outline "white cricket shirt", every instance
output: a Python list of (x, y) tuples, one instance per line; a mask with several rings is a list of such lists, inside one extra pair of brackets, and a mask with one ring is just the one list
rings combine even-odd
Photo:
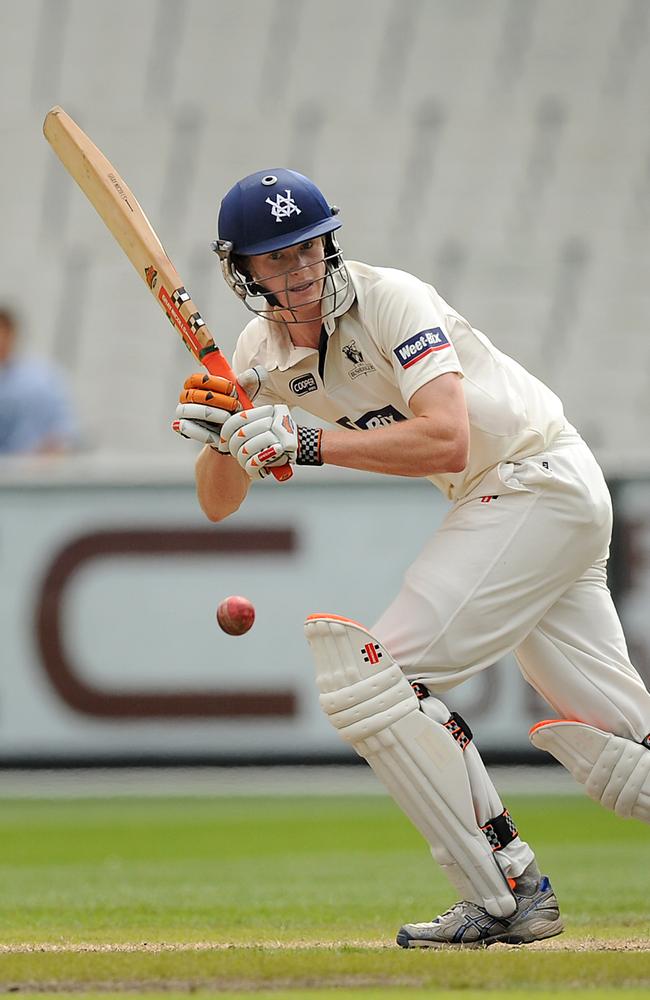
[(516, 362), (495, 348), (485, 335), (474, 328), (444, 301), (432, 286), (405, 272), (347, 261), (352, 286), (334, 314), (324, 321), (327, 351), (293, 346), (286, 326), (256, 316), (240, 334), (232, 363), (236, 374), (259, 363), (269, 371), (269, 381), (254, 403), (279, 403), (300, 407), (321, 419), (351, 429), (372, 429), (414, 416), (407, 403), (418, 389), (443, 373), (454, 372), (462, 376), (470, 426), (470, 445), (468, 466), (460, 473), (443, 473), (428, 477), (451, 500), (458, 500), (471, 491), (492, 467), (545, 451), (566, 423), (559, 397)]

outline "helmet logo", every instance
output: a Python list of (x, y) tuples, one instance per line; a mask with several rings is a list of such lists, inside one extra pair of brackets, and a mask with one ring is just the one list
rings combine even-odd
[(288, 218), (293, 214), (301, 214), (301, 211), (293, 200), (289, 189), (285, 189), (286, 197), (278, 193), (275, 200), (267, 198), (265, 202), (271, 206), (271, 213), (278, 224), (284, 219)]

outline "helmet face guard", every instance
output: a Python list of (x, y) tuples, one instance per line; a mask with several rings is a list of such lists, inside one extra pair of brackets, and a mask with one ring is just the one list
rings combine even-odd
[[(300, 323), (296, 310), (320, 301), (322, 319), (335, 312), (349, 289), (350, 281), (334, 231), (341, 226), (337, 208), (329, 206), (319, 189), (307, 178), (293, 171), (279, 168), (270, 171), (260, 171), (245, 178), (232, 187), (222, 201), (218, 222), (219, 238), (211, 246), (219, 256), (225, 280), (250, 311), (271, 321), (286, 323)], [(316, 256), (301, 268), (295, 266), (273, 275), (274, 284), (279, 277), (284, 279), (283, 295), (288, 303), (284, 307), (275, 295), (254, 279), (247, 258), (299, 245), (313, 240), (322, 246), (322, 256)], [(312, 268), (319, 263), (324, 263), (323, 278), (314, 286), (314, 298), (292, 305), (291, 292), (301, 283), (296, 277), (301, 269)]]

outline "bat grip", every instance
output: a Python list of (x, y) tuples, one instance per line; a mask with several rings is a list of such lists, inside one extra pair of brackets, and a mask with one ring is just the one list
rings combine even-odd
[[(252, 409), (254, 404), (236, 380), (236, 376), (221, 351), (214, 344), (209, 350), (201, 353), (198, 358), (211, 374), (219, 375), (235, 382), (238, 399), (243, 409)], [(285, 464), (271, 467), (270, 471), (278, 482), (284, 482), (292, 477), (293, 473), (290, 463), (286, 462)]]

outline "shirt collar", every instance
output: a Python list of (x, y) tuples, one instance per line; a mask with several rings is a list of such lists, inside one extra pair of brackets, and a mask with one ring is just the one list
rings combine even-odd
[(325, 281), (324, 312), (332, 313), (324, 318), (323, 324), (328, 335), (332, 334), (336, 326), (336, 319), (350, 309), (356, 297), (354, 286), (348, 269), (344, 262), (341, 267), (328, 272)]

